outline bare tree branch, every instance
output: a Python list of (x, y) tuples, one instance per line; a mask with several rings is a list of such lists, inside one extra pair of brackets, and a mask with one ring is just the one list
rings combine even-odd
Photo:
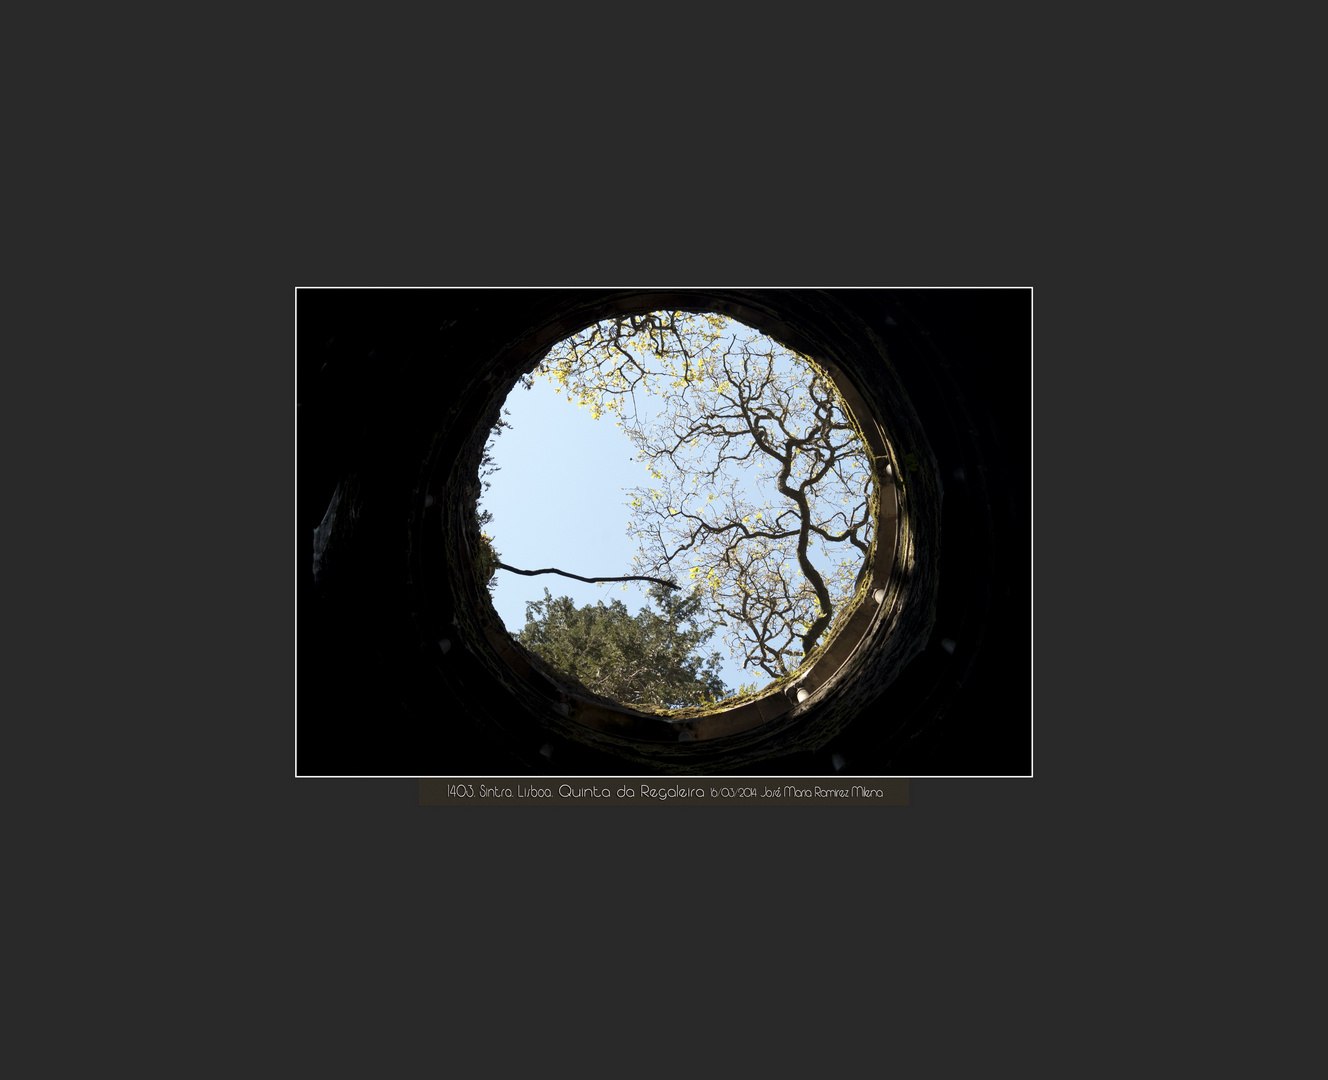
[(602, 577), (591, 578), (573, 574), (554, 568), (547, 568), (539, 570), (524, 570), (516, 568), (499, 561), (497, 567), (523, 576), (534, 576), (544, 574), (556, 574), (589, 583), (623, 582), (628, 581), (647, 581), (659, 584), (671, 589), (681, 589), (678, 585), (673, 582), (654, 577), (644, 576)]
[[(832, 381), (812, 363), (775, 342), (710, 313), (657, 312), (607, 319), (551, 349), (540, 372), (596, 415), (613, 414), (650, 470), (651, 482), (630, 492), (634, 516), (628, 531), (640, 541), (636, 567), (662, 574), (685, 569), (704, 592), (707, 608), (722, 620), (731, 654), (775, 677), (787, 674), (816, 646), (855, 591), (874, 539), (871, 512), (874, 473), (868, 453)], [(657, 417), (638, 413), (637, 388), (664, 402)], [(660, 577), (582, 579), (663, 581)]]

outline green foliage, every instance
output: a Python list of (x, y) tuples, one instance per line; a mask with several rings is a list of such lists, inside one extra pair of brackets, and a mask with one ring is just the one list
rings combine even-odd
[[(475, 557), (475, 568), (480, 581), (492, 591), (496, 586), (494, 579), (501, 556), (493, 545), (493, 538), (483, 529), (492, 522), (492, 513), (487, 509), (480, 511), (477, 500), (474, 510), (475, 522), (478, 533), (478, 547)], [(493, 483), (489, 478), (501, 469), (493, 461), (493, 440), (500, 436), (503, 429), (510, 429), (511, 425), (502, 417), (510, 415), (510, 411), (504, 409), (492, 428), (482, 454), (479, 474), (482, 484), (482, 491), (486, 493)]]
[(481, 532), (479, 538), (479, 548), (475, 560), (475, 567), (481, 583), (486, 584), (491, 591), (495, 586), (494, 579), (500, 559), (500, 555), (493, 546), (492, 538), (485, 532)]
[(696, 591), (686, 594), (654, 586), (649, 592), (659, 611), (643, 607), (634, 618), (620, 600), (577, 607), (569, 596), (554, 598), (546, 587), (544, 600), (526, 603), (527, 624), (516, 639), (551, 666), (576, 677), (591, 691), (627, 704), (647, 704), (672, 707), (705, 704), (729, 696), (718, 671), (722, 660), (717, 652), (704, 657), (697, 651), (711, 636), (715, 627), (701, 622), (702, 600)]
[[(492, 427), (488, 438), (482, 452), (479, 474), (482, 486), (482, 492), (487, 492), (492, 486), (491, 476), (501, 469), (493, 460), (493, 443), (501, 434), (504, 429), (510, 429), (511, 425), (504, 417), (510, 415), (510, 410), (504, 409)], [(477, 523), (482, 528), (492, 521), (492, 513), (487, 510), (479, 511), (477, 506)]]

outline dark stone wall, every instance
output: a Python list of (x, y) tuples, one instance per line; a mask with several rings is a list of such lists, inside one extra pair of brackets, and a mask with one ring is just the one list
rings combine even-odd
[[(299, 529), (311, 552), (298, 597), (298, 769), (304, 775), (626, 774), (681, 771), (797, 775), (904, 775), (998, 775), (1030, 771), (1031, 304), (1025, 291), (710, 290), (706, 294), (547, 290), (301, 290), (297, 297)], [(704, 742), (673, 742), (589, 729), (575, 722), (576, 697), (537, 674), (525, 680), (507, 661), (464, 550), (479, 453), (507, 390), (549, 345), (612, 310), (666, 308), (722, 310), (827, 363), (863, 397), (887, 430), (906, 490), (899, 505), (910, 571), (891, 580), (890, 634), (877, 636), (818, 699), (753, 732)]]

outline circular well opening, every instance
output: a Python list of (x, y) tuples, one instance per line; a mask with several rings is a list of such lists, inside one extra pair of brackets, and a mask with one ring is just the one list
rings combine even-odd
[[(557, 355), (560, 344), (608, 319), (642, 317), (659, 310), (704, 318), (707, 313), (726, 317), (809, 359), (835, 387), (843, 412), (851, 418), (871, 471), (871, 539), (850, 597), (836, 607), (833, 621), (795, 668), (755, 692), (690, 707), (666, 707), (624, 702), (599, 694), (514, 641), (483, 586), (488, 556), (472, 509), (469, 521), (456, 514), (445, 524), (452, 588), (483, 637), (482, 659), (540, 723), (565, 737), (637, 762), (661, 765), (748, 760), (827, 742), (853, 713), (853, 695), (843, 690), (870, 661), (866, 654), (897, 627), (908, 596), (915, 551), (907, 489), (899, 477), (904, 464), (893, 448), (878, 402), (890, 399), (889, 379), (861, 379), (863, 370), (880, 377), (871, 342), (840, 338), (823, 320), (803, 319), (789, 296), (755, 304), (714, 294), (635, 294), (581, 305), (574, 302), (495, 357), (477, 390), (486, 396), (481, 420), (453, 467), (454, 477), (476, 478), (489, 432), (508, 395), (522, 378)], [(920, 443), (906, 434), (901, 445), (908, 449)]]

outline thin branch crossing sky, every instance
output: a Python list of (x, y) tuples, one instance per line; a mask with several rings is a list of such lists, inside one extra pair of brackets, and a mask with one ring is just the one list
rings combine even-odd
[[(593, 420), (589, 409), (568, 401), (547, 379), (537, 376), (530, 391), (517, 385), (506, 401), (508, 427), (490, 444), (493, 462), (500, 467), (479, 505), (493, 514), (487, 530), (503, 562), (522, 569), (553, 567), (586, 577), (628, 575), (641, 572), (632, 566), (638, 543), (626, 534), (631, 513), (627, 490), (653, 484), (648, 468), (609, 412)], [(633, 615), (650, 604), (646, 582), (591, 585), (556, 575), (522, 576), (499, 569), (491, 595), (495, 609), (513, 636), (525, 626), (525, 602), (542, 599), (546, 586), (553, 596), (570, 596), (578, 606), (620, 599)], [(732, 691), (744, 683), (766, 684), (768, 676), (758, 669), (744, 670), (731, 658), (719, 630), (703, 647), (703, 653), (718, 651), (724, 659), (721, 676)], [(643, 417), (656, 415), (662, 405), (660, 398), (638, 392), (636, 406)], [(690, 564), (674, 567), (676, 580), (686, 589)], [(759, 337), (754, 330), (733, 323), (731, 331)]]

